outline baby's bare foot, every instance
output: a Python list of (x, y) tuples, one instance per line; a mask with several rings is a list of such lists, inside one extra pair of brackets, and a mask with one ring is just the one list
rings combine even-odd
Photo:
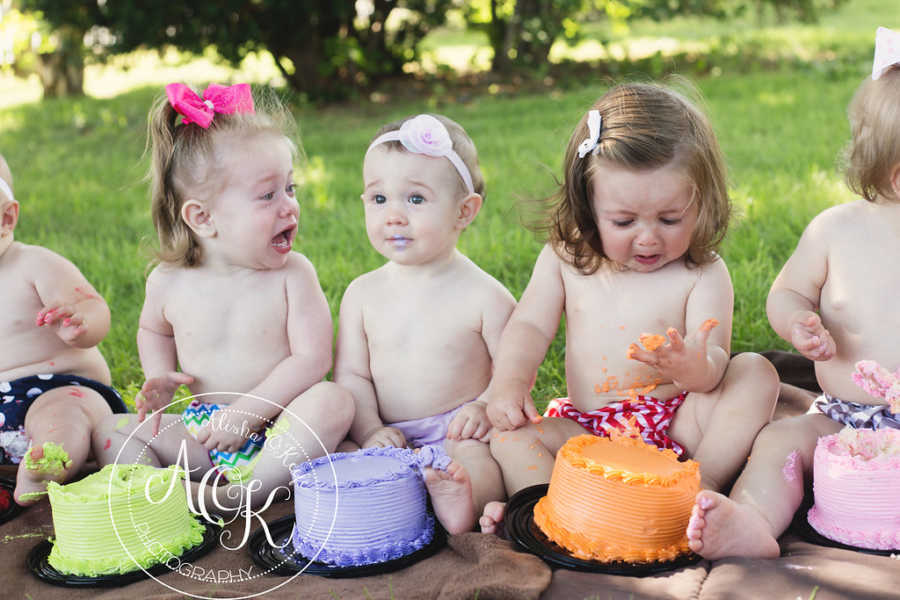
[(484, 511), (479, 520), (479, 524), (481, 528), (482, 533), (491, 534), (496, 534), (500, 535), (503, 531), (502, 526), (506, 508), (506, 503), (495, 501), (491, 501), (485, 505)]
[(46, 492), (46, 485), (48, 481), (60, 481), (64, 479), (66, 470), (71, 464), (69, 456), (61, 446), (52, 442), (46, 442), (41, 446), (34, 446), (25, 454), (17, 472), (17, 481), (14, 496), (15, 501), (22, 506), (27, 506), (38, 502)]
[(686, 531), (690, 549), (704, 558), (711, 560), (733, 556), (755, 558), (777, 558), (780, 554), (780, 548), (775, 538), (771, 535), (769, 524), (754, 507), (738, 503), (718, 493), (706, 489), (698, 493)]
[(452, 460), (445, 471), (428, 468), (424, 469), (424, 478), (426, 487), (430, 496), (435, 515), (446, 531), (451, 535), (470, 531), (474, 524), (475, 516), (470, 481), (466, 470), (458, 463)]

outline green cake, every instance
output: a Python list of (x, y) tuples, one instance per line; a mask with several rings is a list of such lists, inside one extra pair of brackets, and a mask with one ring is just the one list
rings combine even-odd
[(120, 574), (163, 563), (202, 542), (205, 528), (189, 511), (183, 480), (184, 472), (179, 467), (157, 468), (145, 465), (107, 465), (103, 469), (80, 480), (66, 485), (51, 482), (47, 485), (55, 534), (48, 562), (57, 571), (70, 575), (89, 576)]

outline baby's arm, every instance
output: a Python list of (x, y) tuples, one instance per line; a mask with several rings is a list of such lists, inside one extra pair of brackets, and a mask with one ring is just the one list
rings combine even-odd
[(555, 335), (565, 303), (565, 292), (563, 284), (560, 259), (548, 244), (541, 251), (528, 284), (503, 331), (494, 360), (494, 373), (490, 384), (484, 395), (487, 402), (487, 413), (493, 425), (502, 430), (511, 430), (522, 426), (529, 420), (536, 421), (540, 419), (530, 394), (539, 367)]
[(397, 429), (384, 426), (379, 413), (376, 394), (369, 365), (370, 359), (362, 311), (362, 303), (364, 292), (359, 288), (363, 285), (358, 279), (349, 285), (342, 299), (340, 310), (335, 368), (334, 373), (335, 382), (351, 392), (355, 402), (356, 412), (350, 431), (350, 438), (362, 447), (383, 446), (405, 447), (406, 443), (404, 435)]
[(681, 390), (692, 392), (708, 392), (718, 385), (728, 365), (732, 324), (733, 302), (733, 289), (727, 268), (723, 260), (718, 259), (701, 268), (697, 281), (687, 299), (685, 307), (685, 336), (671, 326), (667, 331), (669, 342), (652, 351), (640, 348), (635, 343), (629, 347), (628, 356), (655, 368)]
[(332, 364), (332, 345), (333, 327), (329, 308), (312, 263), (302, 255), (292, 254), (286, 269), (285, 291), (287, 298), (286, 328), (290, 353), (282, 360), (253, 388), (238, 400), (217, 413), (219, 426), (206, 428), (198, 433), (197, 439), (207, 448), (230, 452), (237, 450), (247, 438), (233, 431), (256, 431), (274, 419), (286, 405), (324, 378)]
[(61, 256), (47, 249), (34, 247), (35, 264), (33, 268), (35, 289), (44, 307), (36, 316), (35, 324), (40, 327), (51, 326), (62, 341), (71, 346), (82, 348), (89, 348), (97, 345), (107, 335), (110, 324), (110, 312), (106, 303), (75, 265)]
[[(500, 339), (504, 329), (516, 304), (515, 300), (508, 290), (498, 282), (491, 280), (492, 285), (485, 300), (481, 303), (482, 307), (482, 325), (481, 334), (492, 361), (496, 358), (500, 344)], [(486, 401), (479, 399), (463, 406), (448, 426), (447, 438), (452, 440), (475, 439), (486, 441), (492, 426), (486, 411)]]
[(821, 290), (827, 277), (827, 233), (825, 229), (827, 221), (824, 215), (819, 215), (810, 224), (804, 232), (796, 248), (776, 278), (768, 295), (766, 310), (771, 325), (778, 335), (790, 343), (804, 356), (815, 361), (828, 360), (834, 356), (836, 349), (835, 343), (831, 335), (823, 325), (818, 312)]
[[(164, 315), (164, 295), (167, 288), (166, 276), (158, 267), (149, 276), (146, 284), (145, 299), (139, 320), (139, 326), (137, 334), (137, 346), (145, 380), (140, 392), (135, 400), (139, 421), (143, 421), (148, 412), (153, 412), (168, 405), (172, 400), (175, 391), (181, 384), (190, 385), (194, 380), (192, 376), (177, 371), (177, 355), (173, 328)], [(153, 417), (153, 434), (157, 435), (162, 415), (161, 411)]]

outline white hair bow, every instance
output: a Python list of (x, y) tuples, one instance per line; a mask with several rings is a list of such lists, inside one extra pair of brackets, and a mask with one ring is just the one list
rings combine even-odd
[(873, 65), (872, 79), (876, 80), (894, 65), (900, 64), (900, 33), (891, 30), (880, 26), (876, 31), (875, 50)]
[(581, 159), (599, 146), (602, 118), (599, 111), (591, 109), (588, 114), (588, 119), (587, 123), (589, 128), (589, 136), (581, 142), (578, 148), (578, 155)]

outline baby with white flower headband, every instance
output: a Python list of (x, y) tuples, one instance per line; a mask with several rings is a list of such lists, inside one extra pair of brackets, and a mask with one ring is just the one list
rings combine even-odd
[(425, 479), (437, 517), (449, 533), (469, 531), (486, 503), (504, 498), (503, 480), (487, 444), (490, 428), (483, 401), (478, 399), (488, 385), (500, 334), (516, 302), (509, 291), (455, 248), (461, 232), (472, 223), (482, 206), (485, 190), (474, 144), (461, 126), (443, 116), (422, 114), (381, 128), (368, 148), (363, 165), (365, 223), (370, 243), (388, 260), (382, 267), (356, 278), (347, 289), (341, 303), (334, 381), (352, 392), (357, 411), (350, 433), (352, 441), (363, 447), (383, 446), (443, 448), (453, 460), (446, 471), (426, 470)]

